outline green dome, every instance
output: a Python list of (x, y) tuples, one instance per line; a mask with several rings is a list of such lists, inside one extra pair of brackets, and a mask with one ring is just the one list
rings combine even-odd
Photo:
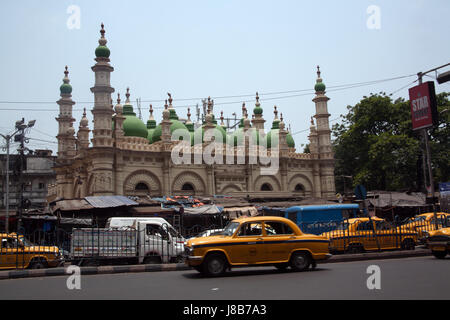
[(289, 132), (286, 137), (286, 141), (289, 148), (295, 148), (295, 142), (291, 134)]
[(148, 129), (148, 133), (147, 138), (150, 144), (154, 143), (153, 142), (153, 133), (155, 129)]
[[(239, 146), (243, 145), (244, 141), (244, 128), (241, 127), (236, 130), (231, 134), (229, 136), (228, 142), (230, 145)], [(257, 145), (261, 145), (263, 139), (261, 134), (262, 133), (255, 129), (248, 129), (253, 131), (251, 131), (253, 141), (257, 141), (256, 142)]]
[(258, 106), (253, 109), (253, 113), (256, 115), (260, 115), (263, 114), (263, 109), (260, 107)]
[[(204, 141), (204, 126), (203, 126), (194, 131), (194, 143), (197, 141), (201, 141), (202, 144)], [(227, 135), (226, 131), (223, 127), (219, 125), (215, 125), (214, 131), (218, 130), (222, 136), (223, 138), (223, 143), (227, 143)]]
[[(187, 127), (181, 122), (181, 121), (173, 119), (171, 121), (170, 131), (172, 134), (175, 130), (179, 129), (188, 131)], [(158, 124), (154, 130), (153, 132), (152, 139), (152, 143), (156, 142), (161, 140), (162, 132), (162, 125), (160, 124)], [(182, 140), (181, 137), (180, 140)]]
[(317, 82), (314, 88), (316, 92), (324, 92), (326, 88), (325, 84), (321, 82)]
[(71, 85), (67, 83), (63, 83), (60, 87), (60, 93), (63, 94), (71, 94), (72, 90), (72, 86)]
[[(279, 138), (279, 129), (273, 129), (269, 131), (266, 137), (267, 148), (277, 147), (278, 146)], [(286, 137), (286, 142), (289, 148), (295, 148), (295, 142), (291, 134), (289, 132)], [(274, 136), (275, 140), (274, 139), (274, 143), (272, 146), (272, 136)]]
[(108, 47), (100, 45), (96, 48), (95, 53), (96, 57), (100, 57), (109, 58), (110, 54), (110, 51)]
[(124, 119), (123, 126), (124, 136), (130, 136), (137, 137), (148, 138), (148, 131), (146, 126), (142, 120), (137, 117), (133, 111), (133, 107), (130, 105), (123, 105), (123, 116), (125, 116), (125, 121)]

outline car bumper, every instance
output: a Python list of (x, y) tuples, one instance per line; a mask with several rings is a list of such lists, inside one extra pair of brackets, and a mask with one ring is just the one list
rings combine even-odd
[(203, 256), (187, 256), (185, 260), (185, 263), (189, 266), (197, 266), (201, 264), (203, 259)]
[(434, 242), (429, 241), (428, 244), (428, 248), (432, 250), (433, 251), (441, 251), (450, 250), (450, 242), (446, 241), (432, 241)]

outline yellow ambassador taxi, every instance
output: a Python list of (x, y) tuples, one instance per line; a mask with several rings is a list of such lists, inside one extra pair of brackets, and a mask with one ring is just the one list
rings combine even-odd
[(444, 259), (446, 255), (450, 253), (450, 227), (446, 227), (448, 228), (444, 228), (433, 231), (429, 231), (427, 239), (428, 248), (430, 248), (432, 253), (436, 258), (440, 259)]
[(450, 218), (450, 214), (443, 212), (436, 212), (437, 220), (437, 229), (436, 225), (433, 212), (429, 212), (421, 214), (415, 216), (406, 222), (403, 226), (416, 230), (418, 233), (419, 240), (426, 236), (429, 231), (434, 231), (434, 230), (442, 228), (445, 220)]
[(61, 266), (64, 262), (63, 257), (58, 247), (54, 246), (42, 246), (36, 245), (27, 240), (24, 236), (13, 233), (8, 234), (0, 234), (1, 247), (0, 248), (0, 269), (25, 268), (29, 268), (36, 269)]
[(339, 225), (337, 229), (321, 234), (330, 240), (330, 252), (345, 251), (351, 253), (358, 253), (373, 250), (382, 250), (399, 249), (414, 250), (418, 236), (417, 232), (407, 227), (392, 227), (386, 220), (376, 217), (369, 218), (367, 217), (347, 219)]
[(304, 234), (295, 223), (286, 218), (271, 216), (264, 216), (260, 217), (246, 217), (233, 220), (226, 226), (220, 235), (189, 239), (185, 245), (186, 255), (186, 264), (193, 267), (200, 272), (212, 276), (222, 275), (228, 269), (238, 266), (273, 265), (279, 269), (285, 269), (289, 267), (296, 271), (307, 270), (310, 266), (315, 267), (317, 261), (325, 260), (331, 257), (328, 250), (329, 242), (327, 238), (315, 235)]

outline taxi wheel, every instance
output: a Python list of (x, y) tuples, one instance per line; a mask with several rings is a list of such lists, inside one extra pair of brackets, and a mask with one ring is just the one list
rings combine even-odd
[(302, 252), (298, 252), (293, 254), (291, 258), (290, 263), (291, 268), (295, 271), (303, 271), (309, 268), (309, 267), (311, 263), (311, 257), (306, 253)]
[(41, 259), (37, 260), (33, 260), (35, 261), (31, 262), (30, 267), (32, 269), (42, 269), (47, 268), (47, 262), (45, 260)]
[(440, 259), (444, 259), (447, 253), (446, 251), (432, 251), (432, 253), (436, 258)]
[(203, 263), (203, 273), (208, 275), (211, 276), (218, 276), (223, 274), (226, 270), (226, 261), (223, 255), (222, 254), (212, 253), (206, 257), (204, 262)]
[(415, 245), (414, 240), (410, 239), (405, 239), (402, 243), (401, 247), (403, 248), (401, 249), (408, 250), (413, 250), (415, 249)]

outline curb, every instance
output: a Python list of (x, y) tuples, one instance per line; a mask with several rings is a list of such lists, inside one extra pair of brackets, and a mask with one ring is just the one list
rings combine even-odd
[[(164, 271), (176, 271), (191, 270), (192, 268), (183, 263), (179, 263), (177, 264), (165, 264), (143, 265), (131, 265), (109, 266), (87, 267), (80, 267), (81, 275), (92, 275), (104, 274), (127, 273), (153, 272)], [(376, 252), (368, 253), (334, 255), (329, 259), (318, 263), (320, 264), (331, 263), (348, 262), (369, 260), (386, 259), (393, 259), (426, 256), (431, 256), (431, 251), (427, 249), (415, 249), (417, 250), (399, 251)], [(58, 276), (68, 276), (74, 273), (70, 271), (68, 273), (68, 267), (60, 267), (56, 268), (47, 269), (25, 270), (0, 271), (0, 280), (37, 277)]]

